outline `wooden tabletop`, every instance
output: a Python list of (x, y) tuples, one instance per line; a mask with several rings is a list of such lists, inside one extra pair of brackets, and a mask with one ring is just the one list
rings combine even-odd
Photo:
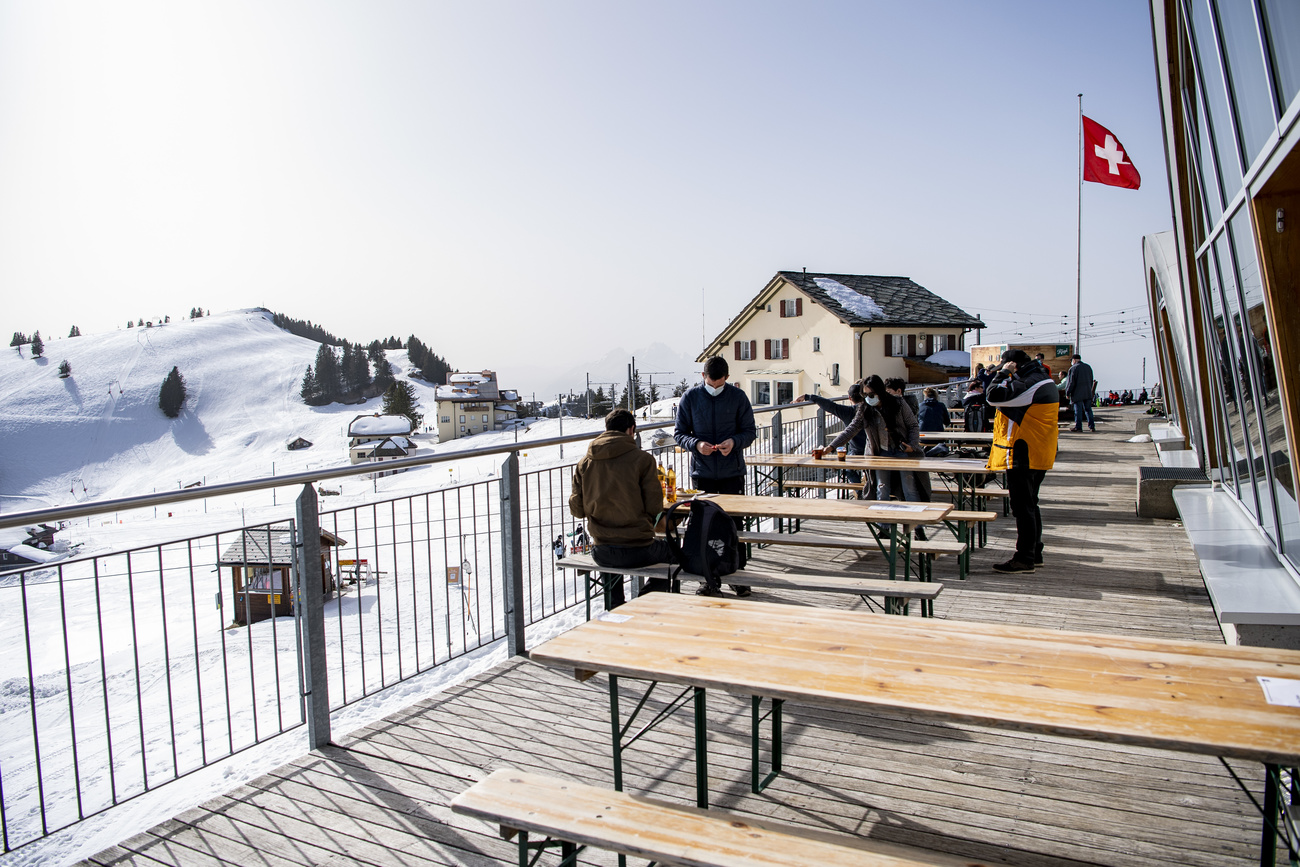
[(795, 467), (806, 467), (824, 469), (892, 469), (962, 474), (987, 473), (986, 461), (980, 459), (958, 458), (892, 458), (857, 455), (849, 455), (843, 463), (829, 453), (821, 460), (816, 460), (809, 454), (793, 454), (745, 453), (744, 458), (748, 465), (788, 468)]
[(926, 503), (900, 503), (884, 504), (877, 501), (845, 499), (785, 497), (723, 494), (700, 494), (697, 498), (710, 498), (730, 514), (763, 518), (815, 519), (847, 521), (894, 523), (907, 525), (932, 524), (942, 521), (954, 507), (951, 503), (936, 502)]
[(952, 442), (985, 443), (991, 444), (993, 440), (993, 434), (989, 432), (970, 432), (961, 430), (953, 431), (927, 432), (920, 432), (919, 437), (922, 442)]
[(653, 592), (621, 606), (609, 620), (592, 620), (531, 650), (532, 661), (576, 671), (583, 678), (597, 672), (833, 706), (900, 708), (937, 718), (1036, 732), (1293, 765), (1300, 763), (1300, 708), (1268, 704), (1257, 677), (1300, 679), (1300, 651), (1228, 646), (1215, 643), (1133, 638), (1005, 625), (861, 616), (861, 612)]

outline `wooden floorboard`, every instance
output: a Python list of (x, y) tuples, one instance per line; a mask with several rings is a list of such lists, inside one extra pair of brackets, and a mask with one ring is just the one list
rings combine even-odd
[[(757, 817), (919, 846), (1014, 865), (1242, 865), (1256, 863), (1260, 820), (1221, 764), (1213, 758), (933, 721), (899, 712), (866, 713), (787, 704), (785, 774), (760, 796), (749, 793), (749, 699), (709, 693), (712, 804)], [(387, 717), (82, 862), (97, 865), (394, 865), (514, 865), (516, 848), (485, 823), (454, 815), (449, 799), (495, 769), (513, 766), (612, 787), (606, 678), (579, 683), (568, 674), (517, 659)], [(1158, 463), (1150, 444), (1128, 444), (1134, 416), (1111, 412), (1098, 434), (1063, 434), (1058, 462), (1042, 488), (1046, 565), (1033, 575), (1000, 575), (990, 569), (1014, 549), (1014, 522), (1000, 515), (989, 527), (989, 547), (973, 549), (970, 577), (960, 582), (953, 557), (938, 559), (934, 576), (946, 585), (934, 608), (940, 618), (1153, 637), (1222, 641), (1192, 550), (1177, 523), (1135, 516), (1136, 467)], [(625, 758), (625, 789), (685, 804), (695, 800), (690, 715), (681, 710), (639, 741)], [(881, 558), (784, 546), (757, 551), (752, 562), (772, 570), (837, 567), (879, 578)], [(855, 597), (758, 589), (753, 598), (857, 610), (865, 617), (881, 616)], [(647, 713), (663, 707), (675, 694), (661, 687), (647, 703)], [(583, 864), (614, 865), (614, 856), (589, 849)], [(1259, 769), (1238, 762), (1235, 769), (1259, 790)], [(635, 684), (624, 682), (624, 711), (634, 703)], [(817, 533), (843, 532), (845, 527), (810, 524)]]

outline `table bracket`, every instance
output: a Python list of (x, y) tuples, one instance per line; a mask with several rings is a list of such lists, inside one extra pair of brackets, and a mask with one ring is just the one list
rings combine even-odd
[(618, 689), (619, 676), (611, 674), (609, 678), (609, 687), (614, 775), (614, 789), (623, 792), (622, 755), (627, 748), (678, 709), (684, 706), (689, 698), (693, 702), (694, 720), (697, 806), (704, 810), (708, 807), (706, 690), (701, 687), (687, 686), (677, 697), (673, 699), (629, 739), (623, 740), (659, 682), (652, 681), (624, 726), (620, 720)]
[(1260, 858), (1261, 867), (1271, 867), (1275, 864), (1277, 839), (1279, 835), (1287, 849), (1290, 862), (1294, 865), (1300, 862), (1300, 835), (1292, 809), (1300, 799), (1300, 769), (1294, 768), (1287, 769), (1290, 779), (1289, 798), (1284, 796), (1288, 788), (1282, 784), (1280, 766), (1265, 762), (1265, 794), (1262, 806), (1224, 757), (1219, 757), (1220, 762), (1263, 818), (1264, 826), (1261, 837)]
[[(524, 830), (519, 830), (517, 837), (519, 867), (533, 867), (541, 857), (547, 849), (560, 849), (561, 858), (558, 867), (577, 867), (578, 863), (577, 856), (587, 847), (569, 841), (559, 840), (550, 837), (538, 842), (530, 842), (528, 832)], [(529, 857), (530, 850), (535, 850), (535, 854)]]
[[(772, 704), (767, 714), (761, 714), (761, 704), (764, 697), (755, 695), (751, 697), (751, 718), (752, 722), (751, 737), (751, 791), (756, 794), (761, 792), (781, 774), (783, 762), (783, 734), (782, 715), (784, 699), (772, 699)], [(770, 718), (771, 722), (772, 741), (771, 754), (771, 769), (765, 778), (760, 780), (760, 730), (762, 721)]]

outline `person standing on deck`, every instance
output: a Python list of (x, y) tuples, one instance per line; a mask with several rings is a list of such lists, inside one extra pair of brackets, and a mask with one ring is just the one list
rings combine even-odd
[[(799, 397), (799, 402), (812, 402), (825, 411), (830, 413), (843, 421), (846, 425), (851, 422), (857, 412), (857, 408), (863, 401), (862, 385), (856, 382), (850, 385), (847, 394), (851, 404), (847, 405), (813, 394), (805, 394)], [(847, 455), (862, 455), (867, 453), (867, 437), (865, 429), (856, 435), (848, 442)], [(846, 482), (857, 485), (862, 483), (862, 475), (857, 469), (847, 469), (843, 471)]]
[(1003, 365), (986, 391), (987, 404), (997, 410), (994, 426), (994, 438), (987, 465), (990, 471), (1005, 471), (1010, 505), (1017, 527), (1016, 551), (1009, 560), (993, 565), (995, 571), (1006, 573), (1032, 573), (1043, 561), (1042, 520), (1039, 505), (1039, 492), (1047, 470), (1052, 468), (1057, 451), (1059, 394), (1046, 369), (1019, 349), (1003, 352)]
[[(703, 382), (687, 390), (679, 402), (674, 434), (676, 443), (691, 455), (692, 487), (705, 492), (724, 494), (743, 494), (746, 467), (742, 452), (758, 437), (751, 403), (744, 391), (727, 383), (729, 368), (727, 361), (718, 355), (705, 360)], [(750, 588), (739, 585), (730, 585), (737, 596), (750, 596)], [(704, 595), (721, 595), (704, 583), (697, 593)], [(737, 530), (743, 529), (741, 519), (735, 518)], [(740, 566), (744, 567), (744, 549), (742, 545)]]
[(1080, 354), (1074, 354), (1072, 358), (1071, 366), (1066, 376), (1065, 391), (1067, 399), (1073, 406), (1074, 415), (1073, 432), (1081, 432), (1085, 416), (1090, 432), (1095, 432), (1095, 421), (1092, 409), (1094, 385), (1094, 376), (1091, 366), (1082, 362)]

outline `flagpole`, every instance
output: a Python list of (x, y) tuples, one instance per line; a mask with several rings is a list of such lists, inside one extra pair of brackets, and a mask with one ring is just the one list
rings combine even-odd
[(1078, 147), (1077, 206), (1076, 227), (1077, 231), (1076, 244), (1076, 307), (1075, 354), (1081, 354), (1080, 337), (1081, 303), (1081, 205), (1083, 141), (1082, 136), (1082, 93), (1078, 97), (1078, 130), (1079, 140)]

